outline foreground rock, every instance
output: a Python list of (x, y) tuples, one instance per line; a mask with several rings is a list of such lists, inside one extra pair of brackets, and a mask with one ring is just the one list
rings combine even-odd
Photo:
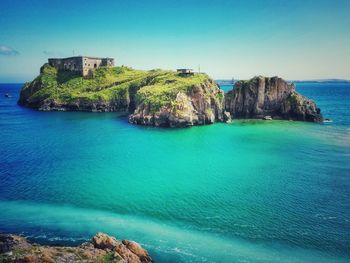
[(126, 240), (120, 241), (103, 233), (97, 233), (92, 239), (91, 241), (84, 243), (77, 247), (42, 246), (28, 242), (28, 240), (22, 237), (14, 235), (0, 234), (0, 262), (55, 262), (109, 262), (132, 263), (148, 263), (153, 262), (147, 251), (142, 248), (138, 243)]
[(289, 83), (282, 79), (277, 77), (270, 78), (259, 76), (247, 81), (238, 81), (235, 85), (235, 89), (227, 93), (225, 97), (225, 109), (230, 112), (233, 118), (265, 118), (270, 115), (272, 119), (282, 119), (315, 122), (321, 122), (323, 119), (319, 109), (313, 101), (301, 95), (296, 92), (294, 84)]

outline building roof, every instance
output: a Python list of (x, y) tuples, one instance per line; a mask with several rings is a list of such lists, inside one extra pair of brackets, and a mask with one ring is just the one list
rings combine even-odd
[(47, 58), (50, 59), (68, 59), (81, 58), (96, 59), (115, 59), (113, 58), (105, 57), (101, 57), (85, 56), (71, 56), (73, 57), (58, 58)]

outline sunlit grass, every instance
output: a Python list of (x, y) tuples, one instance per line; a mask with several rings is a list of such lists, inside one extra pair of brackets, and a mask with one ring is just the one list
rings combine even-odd
[(92, 102), (102, 101), (107, 102), (122, 100), (129, 100), (131, 93), (136, 96), (137, 102), (152, 105), (152, 110), (157, 110), (161, 107), (170, 103), (174, 100), (179, 92), (189, 93), (193, 87), (200, 84), (209, 79), (207, 75), (203, 74), (197, 74), (186, 76), (181, 76), (173, 71), (166, 71), (158, 69), (149, 71), (136, 70), (128, 67), (103, 67), (94, 71), (93, 78), (87, 79), (74, 72), (64, 71), (58, 71), (54, 68), (46, 64), (42, 67), (40, 75), (32, 82), (26, 85), (24, 90), (30, 92), (30, 101), (42, 101), (47, 99), (51, 99), (63, 103), (67, 103), (82, 100)]

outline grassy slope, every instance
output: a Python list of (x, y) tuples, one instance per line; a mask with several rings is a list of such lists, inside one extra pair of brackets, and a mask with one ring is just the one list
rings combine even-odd
[[(128, 99), (129, 93), (138, 90), (136, 94), (136, 98), (138, 102), (152, 105), (152, 110), (157, 110), (162, 106), (168, 104), (174, 99), (179, 91), (188, 92), (194, 85), (199, 84), (209, 78), (204, 74), (198, 74), (188, 77), (181, 77), (176, 72), (159, 70), (144, 71), (131, 69), (126, 67), (100, 68), (95, 71), (95, 77), (91, 79), (85, 79), (75, 73), (69, 72), (58, 72), (55, 68), (45, 65), (42, 69), (42, 73), (32, 82), (26, 85), (24, 89), (32, 90), (29, 100), (42, 101), (46, 99), (52, 99), (61, 103), (69, 103), (81, 99), (92, 102), (103, 101), (107, 102), (124, 99)], [(39, 83), (41, 83), (40, 89), (32, 88)]]
[(178, 92), (182, 92), (187, 93), (191, 90), (194, 85), (197, 85), (208, 79), (208, 76), (204, 74), (197, 74), (193, 76), (187, 77), (180, 77), (177, 73), (169, 71), (158, 71), (161, 73), (153, 78), (150, 84), (142, 87), (137, 93), (136, 98), (138, 102), (151, 105), (151, 110), (156, 111), (161, 107), (170, 103), (175, 99)]

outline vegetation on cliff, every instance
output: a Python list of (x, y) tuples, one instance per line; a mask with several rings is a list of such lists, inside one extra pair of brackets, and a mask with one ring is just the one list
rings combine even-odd
[(184, 93), (188, 93), (192, 90), (194, 86), (202, 83), (207, 80), (208, 80), (208, 76), (204, 74), (198, 74), (191, 76), (185, 77), (179, 76), (177, 73), (170, 71), (167, 72), (159, 71), (163, 73), (154, 77), (152, 81), (148, 85), (141, 88), (138, 92), (136, 96), (137, 101), (140, 105), (140, 103), (149, 104), (152, 112), (158, 111), (161, 107), (169, 104), (175, 100), (178, 93), (180, 92)]
[[(104, 67), (96, 69), (94, 73), (94, 77), (90, 79), (86, 79), (76, 73), (67, 71), (58, 71), (54, 68), (46, 64), (40, 69), (40, 75), (31, 82), (25, 84), (21, 92), (19, 103), (24, 105), (42, 110), (96, 110), (104, 111), (133, 110), (135, 99), (139, 102), (148, 103), (152, 105), (152, 109), (156, 110), (175, 99), (178, 92), (186, 92), (190, 90), (193, 85), (200, 83), (209, 78), (204, 74), (197, 74), (193, 76), (183, 77), (172, 71), (155, 70), (147, 71), (137, 70), (126, 67)], [(103, 105), (106, 107), (94, 108), (91, 104)], [(132, 107), (129, 110), (130, 102)]]

